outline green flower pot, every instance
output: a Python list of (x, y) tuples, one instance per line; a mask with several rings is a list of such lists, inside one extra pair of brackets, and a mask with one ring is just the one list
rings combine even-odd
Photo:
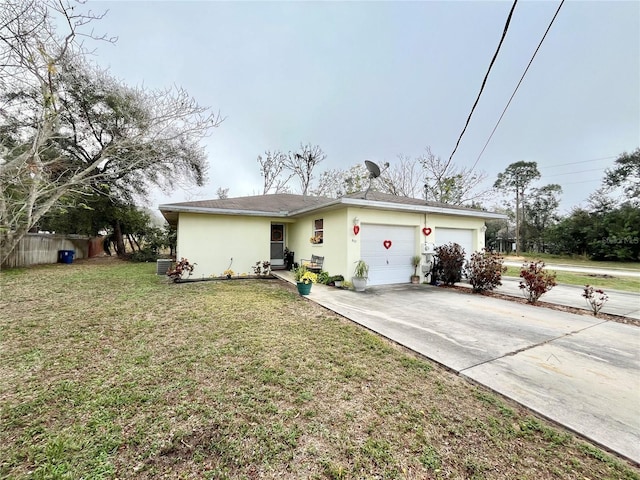
[(297, 282), (297, 288), (300, 295), (307, 295), (311, 292), (312, 283)]

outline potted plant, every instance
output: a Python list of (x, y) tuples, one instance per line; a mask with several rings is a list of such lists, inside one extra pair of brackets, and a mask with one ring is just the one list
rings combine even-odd
[(341, 275), (337, 275), (333, 277), (333, 282), (335, 287), (340, 288), (342, 287), (344, 281), (344, 277)]
[(355, 290), (359, 292), (363, 292), (366, 287), (366, 282), (368, 278), (368, 273), (369, 267), (367, 263), (362, 260), (358, 260), (354, 270), (354, 274), (352, 278), (352, 282)]
[(414, 273), (411, 277), (411, 283), (414, 284), (418, 284), (420, 279), (420, 277), (417, 272), (420, 265), (422, 259), (420, 255), (416, 255), (412, 257), (412, 264), (414, 268)]
[(303, 265), (295, 269), (294, 274), (297, 285), (298, 292), (302, 295), (307, 295), (310, 293), (312, 284), (317, 282), (317, 274), (310, 271)]

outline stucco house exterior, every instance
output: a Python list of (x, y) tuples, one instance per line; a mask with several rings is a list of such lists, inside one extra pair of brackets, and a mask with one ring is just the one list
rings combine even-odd
[(435, 246), (455, 242), (463, 246), (467, 255), (485, 247), (485, 220), (506, 217), (501, 214), (369, 191), (347, 195), (336, 199), (288, 194), (273, 194), (160, 205), (159, 209), (170, 224), (177, 226), (177, 258), (184, 257), (198, 264), (193, 277), (220, 275), (229, 267), (237, 273), (251, 273), (251, 267), (259, 261), (269, 260), (274, 268), (284, 265), (284, 248), (295, 252), (294, 262), (316, 255), (324, 257), (323, 269), (331, 275), (341, 274), (350, 280), (356, 260), (363, 259), (369, 264), (369, 285), (408, 283), (414, 270), (411, 261), (413, 256), (422, 255), (425, 264)]

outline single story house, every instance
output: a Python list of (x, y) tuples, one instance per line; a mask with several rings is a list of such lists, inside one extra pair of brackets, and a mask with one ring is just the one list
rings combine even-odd
[[(331, 275), (341, 274), (349, 280), (357, 260), (364, 259), (369, 265), (369, 285), (408, 283), (413, 272), (412, 257), (422, 255), (424, 265), (428, 263), (435, 246), (455, 242), (463, 246), (467, 256), (485, 246), (485, 219), (506, 218), (501, 214), (369, 191), (352, 194), (337, 198), (316, 197), (290, 194), (274, 194), (168, 204), (158, 207), (166, 220), (177, 228), (177, 255), (197, 264), (194, 277), (221, 275), (228, 267), (237, 273), (252, 273), (251, 267), (259, 261), (268, 260), (274, 269), (285, 264), (285, 248), (294, 253), (295, 263), (315, 255), (324, 257), (323, 269)], [(424, 278), (423, 268), (419, 268), (419, 274)]]

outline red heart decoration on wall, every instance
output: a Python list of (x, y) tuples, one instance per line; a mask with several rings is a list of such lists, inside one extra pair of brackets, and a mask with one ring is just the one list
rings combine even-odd
[(359, 231), (360, 231), (360, 227), (357, 225), (356, 224), (353, 228), (354, 235), (358, 235)]
[(432, 229), (428, 227), (426, 227), (422, 229), (422, 231), (425, 236), (429, 236), (432, 232)]
[(391, 247), (392, 243), (390, 240), (385, 240), (383, 243), (384, 247), (388, 250)]

